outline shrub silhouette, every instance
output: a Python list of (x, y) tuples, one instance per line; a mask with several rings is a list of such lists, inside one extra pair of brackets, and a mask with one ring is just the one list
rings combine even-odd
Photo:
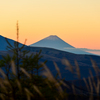
[[(83, 80), (86, 85), (88, 91), (86, 91), (81, 94), (76, 94), (76, 91), (83, 92), (80, 90), (72, 84), (69, 83), (69, 86), (67, 85), (65, 80), (61, 78), (61, 74), (59, 69), (56, 63), (54, 61), (54, 65), (57, 72), (57, 75), (54, 77), (46, 65), (45, 65), (47, 61), (45, 61), (41, 63), (40, 60), (43, 56), (41, 54), (42, 51), (41, 50), (37, 53), (33, 54), (34, 53), (31, 53), (25, 49), (26, 45), (25, 46), (26, 41), (25, 39), (25, 43), (21, 46), (20, 47), (19, 38), (19, 30), (18, 21), (17, 24), (17, 41), (14, 42), (14, 46), (13, 47), (5, 37), (5, 39), (8, 44), (7, 49), (10, 53), (11, 51), (13, 55), (7, 54), (6, 56), (2, 56), (2, 58), (0, 61), (0, 100), (81, 100), (98, 100), (100, 99), (99, 95), (100, 83), (98, 75), (99, 75), (99, 70), (94, 61), (92, 59), (91, 61), (94, 69), (97, 75), (97, 85), (95, 82), (93, 78), (92, 72), (90, 70), (91, 79), (89, 76), (88, 81), (87, 83), (87, 81), (84, 77)], [(63, 59), (63, 62), (68, 68), (69, 66), (68, 70), (73, 73), (73, 68), (69, 61), (65, 59)], [(77, 61), (75, 61), (76, 69), (76, 73), (79, 79), (80, 79), (81, 74), (80, 71)], [(73, 94), (68, 94), (66, 91), (66, 89), (71, 89), (73, 90)], [(94, 88), (96, 92), (94, 95), (93, 88)]]
[(13, 55), (11, 57), (8, 53), (6, 56), (2, 56), (2, 58), (0, 61), (0, 97), (3, 100), (39, 100), (43, 100), (47, 99), (48, 100), (62, 99), (64, 98), (64, 93), (62, 89), (60, 84), (61, 84), (58, 80), (53, 77), (49, 70), (45, 65), (45, 63), (48, 61), (45, 61), (41, 63), (38, 61), (42, 58), (41, 54), (41, 50), (37, 53), (33, 54), (32, 52), (30, 55), (29, 51), (28, 51), (24, 49), (26, 45), (25, 46), (25, 42), (20, 48), (19, 43), (19, 30), (18, 21), (17, 24), (17, 41), (14, 42), (14, 46), (11, 45), (9, 41), (5, 38), (7, 43), (8, 43), (7, 49), (8, 51), (13, 53)]

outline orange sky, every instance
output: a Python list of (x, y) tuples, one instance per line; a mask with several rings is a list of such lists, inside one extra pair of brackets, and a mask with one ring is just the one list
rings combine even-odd
[(20, 37), (20, 42), (21, 40), (22, 44), (27, 37), (27, 44), (31, 44), (50, 35), (56, 35), (58, 36), (68, 43), (75, 47), (80, 48), (100, 49), (100, 0), (0, 0), (0, 35), (2, 35), (12, 39), (16, 39), (16, 24), (17, 20), (19, 21)]

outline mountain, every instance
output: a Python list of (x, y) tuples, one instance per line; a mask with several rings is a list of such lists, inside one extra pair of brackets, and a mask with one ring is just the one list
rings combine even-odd
[(50, 36), (43, 39), (29, 46), (42, 47), (48, 47), (57, 49), (61, 49), (66, 47), (70, 48), (74, 48), (74, 47), (64, 41), (57, 36), (55, 35), (50, 35)]
[[(6, 46), (7, 48), (8, 44), (5, 39), (7, 37), (4, 37), (0, 35), (0, 51), (6, 51)], [(14, 43), (15, 41), (11, 39), (7, 38), (9, 42), (13, 47), (14, 45)], [(21, 42), (19, 45), (20, 46), (22, 46)]]
[[(55, 77), (57, 73), (57, 71), (56, 70), (53, 62), (55, 62), (58, 66), (60, 70), (62, 78), (65, 78), (66, 81), (73, 80), (79, 79), (77, 77), (76, 71), (76, 67), (77, 68), (75, 64), (75, 59), (78, 62), (79, 68), (81, 75), (81, 80), (84, 76), (86, 78), (90, 76), (89, 69), (92, 71), (93, 76), (97, 75), (96, 74), (94, 71), (94, 68), (92, 66), (91, 59), (93, 59), (97, 65), (95, 66), (98, 66), (100, 69), (100, 56), (91, 55), (81, 54), (75, 54), (59, 50), (50, 48), (40, 47), (33, 47), (25, 46), (24, 50), (27, 50), (31, 52), (27, 54), (30, 55), (33, 53), (33, 54), (38, 53), (41, 49), (42, 51), (41, 55), (43, 56), (40, 61), (41, 62), (45, 62), (43, 61), (47, 60), (46, 66), (47, 64), (47, 66)], [(67, 62), (64, 60), (63, 62), (63, 59), (67, 59), (73, 67), (74, 72), (72, 74), (68, 65), (67, 67), (64, 62)], [(0, 55), (1, 55), (6, 56), (8, 54), (10, 54), (12, 56), (13, 53), (10, 51), (0, 51)], [(0, 60), (2, 57), (0, 56)]]
[[(47, 63), (46, 64), (54, 76), (56, 76), (57, 71), (56, 70), (53, 62), (56, 62), (60, 70), (62, 77), (63, 78), (68, 81), (69, 80), (73, 80), (78, 79), (77, 77), (76, 70), (75, 59), (78, 62), (79, 68), (81, 75), (81, 80), (84, 76), (86, 78), (90, 76), (89, 69), (92, 71), (94, 77), (96, 75), (94, 71), (94, 67), (93, 69), (91, 61), (92, 58), (100, 69), (100, 56), (91, 55), (79, 54), (75, 54), (59, 50), (55, 49), (40, 47), (30, 47), (28, 46), (23, 49), (30, 51), (29, 56), (31, 53), (35, 53), (34, 54), (40, 51), (41, 49), (42, 51), (41, 55), (43, 56), (43, 57), (40, 62), (42, 62), (46, 60), (47, 60)], [(69, 69), (65, 69), (69, 67), (67, 66), (66, 66), (64, 62), (66, 62), (65, 60), (63, 63), (63, 60), (64, 58), (68, 60), (71, 64), (73, 67), (74, 72), (72, 74)]]
[[(57, 59), (56, 57), (55, 61), (60, 69), (61, 74), (62, 78), (65, 78), (64, 83), (67, 84), (68, 87), (61, 85), (61, 86), (64, 91), (65, 89), (68, 94), (73, 94), (74, 93), (72, 85), (73, 86), (74, 86), (75, 93), (79, 95), (85, 95), (83, 94), (88, 95), (89, 93), (89, 92), (86, 87), (84, 83), (84, 81), (80, 80), (75, 80), (73, 81), (72, 76), (72, 75), (75, 76), (73, 74), (69, 74), (69, 73), (66, 69), (65, 72), (64, 69), (64, 65), (63, 67), (60, 63), (61, 63), (61, 59), (60, 62), (59, 64)], [(48, 68), (51, 69), (52, 74), (55, 76), (56, 76), (57, 71), (56, 71), (52, 61), (51, 61), (53, 57), (54, 60), (54, 58), (52, 55), (51, 57), (49, 53), (53, 53), (55, 55), (56, 52), (59, 52), (57, 54), (57, 58), (61, 53), (61, 56), (64, 55), (64, 52), (60, 51), (57, 51), (53, 49), (50, 49), (50, 50), (51, 51), (47, 51), (49, 50), (48, 48), (43, 48), (41, 49), (45, 51), (41, 54), (44, 56), (42, 60), (41, 58), (41, 61), (46, 60), (48, 60), (46, 65), (47, 65)], [(12, 55), (10, 51), (3, 51), (5, 52), (0, 51), (0, 58), (1, 60), (2, 58), (1, 54), (2, 55), (6, 55), (8, 52), (11, 56)], [(28, 47), (24, 48), (27, 49), (31, 50), (31, 53), (35, 51), (35, 52), (40, 50), (40, 48), (28, 48), (30, 47), (26, 48)], [(67, 78), (66, 77), (68, 77), (68, 79), (72, 80), (72, 81), (66, 81)], [(5, 68), (3, 68), (4, 73), (5, 72)], [(81, 88), (80, 83), (81, 81), (82, 86)], [(69, 53), (68, 53), (70, 55), (74, 55)], [(47, 52), (50, 52), (46, 54), (45, 53)], [(69, 99), (72, 100), (73, 100), (73, 98)], [(63, 76), (64, 73), (65, 76)], [(60, 67), (62, 66), (62, 68)], [(47, 56), (49, 57), (46, 57)], [(62, 73), (63, 70), (64, 72), (63, 71)]]
[[(54, 61), (55, 62), (60, 70), (61, 75), (62, 79), (65, 79), (65, 83), (71, 88), (67, 89), (65, 88), (67, 87), (63, 87), (63, 89), (66, 89), (67, 93), (71, 93), (72, 95), (73, 91), (72, 84), (76, 85), (75, 86), (75, 88), (76, 94), (80, 94), (82, 93), (86, 95), (90, 94), (89, 93), (89, 91), (87, 89), (83, 80), (83, 78), (87, 78), (86, 79), (88, 83), (88, 77), (90, 77), (91, 76), (89, 72), (89, 70), (91, 70), (95, 80), (93, 81), (97, 82), (97, 79), (95, 78), (96, 74), (93, 67), (92, 66), (91, 60), (92, 58), (95, 62), (97, 67), (98, 66), (100, 69), (100, 56), (91, 55), (79, 54), (75, 54), (63, 51), (58, 50), (56, 49), (41, 47), (33, 47), (25, 46), (24, 50), (27, 50), (31, 52), (28, 55), (34, 54), (40, 51), (41, 49), (42, 51), (41, 55), (44, 56), (40, 59), (40, 63), (45, 61), (46, 59), (47, 61), (46, 66), (47, 64), (47, 66), (50, 70), (53, 75), (53, 76), (57, 76), (57, 71), (54, 65)], [(2, 59), (2, 56), (1, 55), (5, 56), (6, 54), (10, 54), (12, 57), (12, 52), (10, 51), (0, 51), (0, 59)], [(79, 66), (80, 78), (77, 77), (77, 68), (75, 64), (75, 60), (77, 61)], [(64, 64), (67, 62), (62, 59), (67, 59), (70, 63), (73, 69), (73, 72), (71, 72), (70, 67)], [(95, 91), (93, 88), (93, 93), (95, 96)], [(4, 71), (6, 70), (4, 69), (3, 69)]]
[[(70, 83), (73, 83), (75, 86), (79, 87), (85, 90), (88, 91), (88, 89), (84, 80), (84, 79), (78, 79), (78, 80), (69, 81)], [(92, 81), (93, 84), (95, 83), (97, 85), (98, 84), (98, 77), (100, 79), (100, 76), (94, 76), (92, 77), (91, 75), (90, 79)], [(93, 91), (96, 94), (97, 91), (95, 90), (95, 85), (92, 85)], [(87, 84), (90, 84), (90, 82), (89, 82), (89, 77), (88, 78), (85, 78), (86, 81), (87, 82)], [(95, 82), (93, 83), (93, 82)], [(90, 87), (89, 88), (90, 88)], [(99, 94), (100, 94), (100, 93)]]
[(76, 48), (67, 43), (58, 37), (59, 36), (54, 35), (50, 35), (50, 36), (43, 39), (33, 44), (32, 44), (28, 46), (35, 47), (45, 47), (52, 48), (60, 50), (69, 52), (77, 54), (91, 54), (89, 53), (84, 51)]

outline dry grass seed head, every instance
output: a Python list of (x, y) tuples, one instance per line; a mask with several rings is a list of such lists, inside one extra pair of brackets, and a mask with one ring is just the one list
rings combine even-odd
[(24, 88), (25, 91), (27, 96), (27, 100), (31, 100), (31, 97), (33, 97), (33, 94), (26, 88)]
[(16, 79), (16, 82), (20, 91), (22, 91), (22, 88), (20, 83), (18, 79)]
[(9, 81), (10, 80), (5, 79), (4, 81), (3, 79), (3, 84), (6, 85), (12, 90), (12, 87)]
[(60, 80), (60, 83), (64, 86), (68, 88), (70, 88), (64, 81)]
[(97, 75), (98, 75), (100, 70), (99, 69), (95, 62), (91, 59), (92, 65)]
[(31, 77), (24, 68), (20, 68), (20, 69), (25, 75), (31, 79)]
[(37, 86), (33, 85), (34, 90), (42, 97), (43, 97), (42, 93), (40, 91)]
[(12, 59), (11, 64), (11, 66), (13, 74), (16, 75), (18, 75), (16, 73), (16, 69), (14, 61)]
[(92, 72), (93, 71), (89, 70), (90, 76), (91, 76), (93, 85), (94, 85), (95, 91), (97, 91), (96, 83), (95, 83)]
[(0, 73), (6, 80), (7, 78), (7, 77), (3, 70), (0, 68)]
[(54, 63), (55, 68), (58, 73), (58, 74), (61, 79), (61, 75), (60, 70), (55, 62)]
[(46, 71), (41, 74), (45, 76), (49, 79), (49, 81), (53, 82), (55, 86), (58, 90), (59, 94), (60, 92), (61, 97), (63, 97), (62, 92), (63, 94), (63, 91), (60, 85), (55, 79), (51, 73), (50, 71), (44, 63), (43, 65), (45, 70)]
[(47, 84), (51, 90), (52, 88), (52, 87), (48, 80), (45, 80), (45, 84), (46, 82)]
[(4, 92), (7, 93), (7, 89), (6, 88), (2, 82), (0, 82), (1, 90), (2, 88)]
[(99, 95), (100, 87), (100, 81), (98, 81), (97, 84), (97, 88), (96, 89), (97, 95)]
[(47, 77), (49, 81), (56, 83), (56, 81), (54, 77), (53, 76), (50, 71), (44, 63), (43, 66), (45, 70), (42, 74), (43, 75)]
[(76, 73), (78, 77), (78, 78), (82, 78), (81, 77), (79, 66), (77, 61), (75, 60), (76, 69)]
[(65, 69), (68, 70), (73, 73), (73, 68), (69, 61), (67, 59), (63, 59), (62, 61), (62, 65), (63, 64), (66, 66)]
[(83, 78), (83, 80), (85, 83), (88, 90), (89, 91), (90, 91), (89, 86), (85, 78)]
[(75, 87), (72, 83), (72, 87), (74, 95), (76, 95)]
[(88, 77), (90, 88), (91, 89), (90, 93), (93, 94), (93, 88), (92, 84), (91, 79), (92, 78)]
[(64, 97), (63, 93), (64, 93), (62, 88), (58, 82), (57, 81), (55, 85), (58, 91), (58, 92), (62, 98)]

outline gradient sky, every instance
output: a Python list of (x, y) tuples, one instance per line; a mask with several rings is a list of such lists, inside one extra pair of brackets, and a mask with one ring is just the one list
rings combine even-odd
[(22, 42), (23, 43), (26, 38), (27, 40), (27, 44), (31, 44), (50, 35), (56, 35), (58, 36), (65, 41), (75, 47), (80, 48), (100, 49), (100, 0), (0, 0), (0, 35), (2, 35), (15, 40), (16, 38), (16, 24), (17, 20), (19, 21), (20, 37), (20, 42)]

